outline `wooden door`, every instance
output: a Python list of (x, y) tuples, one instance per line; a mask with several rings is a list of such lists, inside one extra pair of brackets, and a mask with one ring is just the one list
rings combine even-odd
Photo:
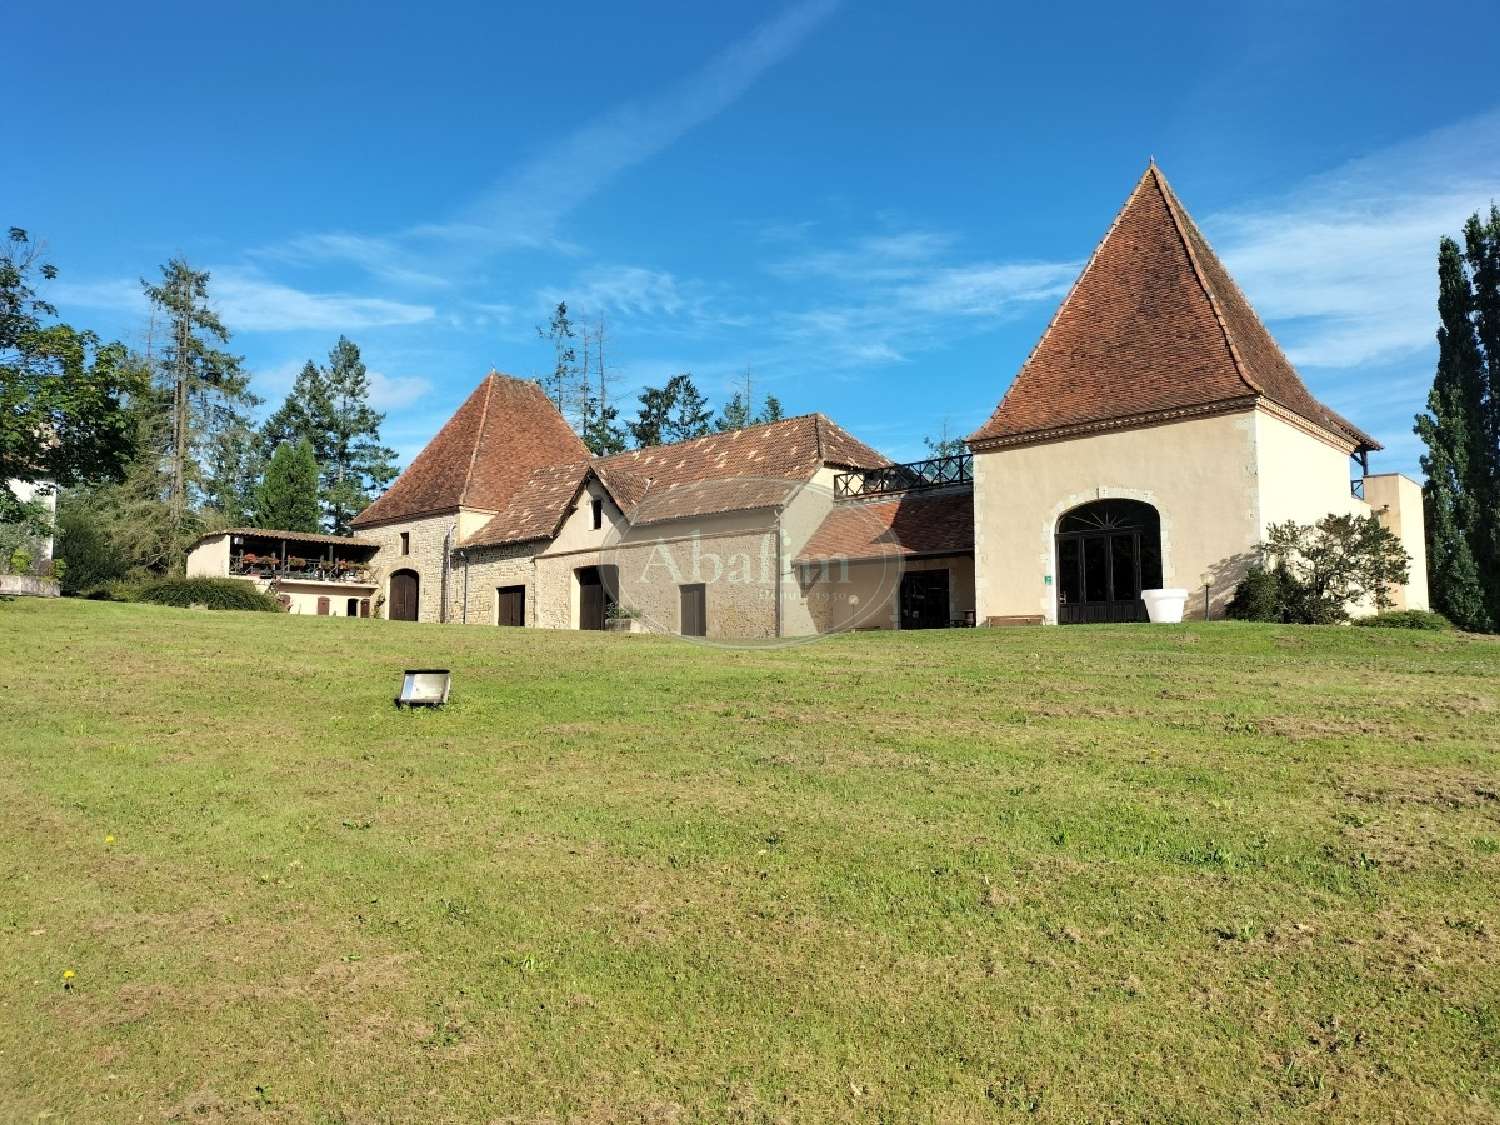
[(523, 627), (525, 623), (525, 586), (504, 587), (497, 589), (497, 625), (509, 627)]
[(416, 572), (411, 570), (398, 570), (391, 575), (390, 584), (390, 605), (388, 616), (390, 620), (417, 621), (418, 617), (420, 580)]
[(949, 627), (949, 572), (945, 570), (908, 571), (902, 575), (899, 600), (900, 629), (923, 629)]
[(326, 596), (319, 596), (316, 605), (316, 611), (317, 615), (324, 616), (330, 615), (331, 611), (331, 607), (330, 598)]
[(706, 636), (706, 586), (700, 583), (680, 586), (680, 631), (682, 636)]
[(577, 574), (580, 590), (579, 626), (580, 630), (603, 630), (605, 626), (605, 590), (597, 567), (580, 568)]

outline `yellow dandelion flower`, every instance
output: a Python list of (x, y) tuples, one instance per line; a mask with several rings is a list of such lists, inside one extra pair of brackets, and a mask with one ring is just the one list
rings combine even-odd
[(104, 844), (109, 845), (116, 843), (116, 837), (112, 834), (107, 834), (104, 839)]
[(72, 968), (64, 970), (62, 976), (64, 980), (72, 980), (76, 975), (75, 971)]

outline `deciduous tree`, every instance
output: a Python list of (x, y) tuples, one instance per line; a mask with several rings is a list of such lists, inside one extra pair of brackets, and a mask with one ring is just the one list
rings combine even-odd
[(120, 479), (135, 447), (128, 399), (139, 387), (138, 374), (122, 344), (101, 342), (96, 334), (53, 321), (57, 310), (36, 292), (36, 283), (57, 277), (56, 267), (40, 260), (39, 251), (23, 229), (12, 227), (0, 254), (0, 522), (46, 523), (37, 503), (22, 503), (9, 487), (9, 480), (44, 481), (60, 486)]

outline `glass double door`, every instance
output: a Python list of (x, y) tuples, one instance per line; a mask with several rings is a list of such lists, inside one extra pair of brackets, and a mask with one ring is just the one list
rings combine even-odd
[(1060, 534), (1057, 538), (1058, 558), (1058, 621), (1063, 624), (1143, 621), (1147, 619), (1141, 596), (1143, 567), (1142, 536), (1138, 530), (1113, 532)]

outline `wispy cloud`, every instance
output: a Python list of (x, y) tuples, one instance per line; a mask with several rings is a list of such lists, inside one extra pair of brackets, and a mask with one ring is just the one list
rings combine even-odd
[[(263, 278), (253, 272), (232, 268), (210, 268), (212, 304), (233, 331), (352, 330), (374, 327), (415, 324), (434, 318), (433, 306), (351, 294), (309, 292)], [(78, 283), (58, 283), (49, 294), (61, 304), (143, 314), (148, 307), (137, 280), (124, 278)]]
[(794, 52), (838, 8), (837, 0), (801, 0), (713, 58), (680, 83), (655, 96), (625, 103), (579, 128), (499, 180), (451, 223), (430, 231), (459, 237), (469, 244), (499, 249), (513, 244), (532, 245), (555, 236), (558, 221), (628, 169), (661, 152), (690, 131), (718, 115), (745, 94), (764, 73)]
[(773, 275), (786, 279), (825, 278), (861, 284), (907, 279), (919, 274), (931, 262), (950, 248), (954, 241), (951, 235), (928, 230), (911, 230), (862, 236), (846, 246), (812, 251), (771, 263), (768, 268)]
[(1061, 296), (1080, 268), (1078, 261), (962, 261), (959, 238), (946, 232), (917, 228), (906, 230), (885, 230), (771, 262), (766, 266), (771, 275), (798, 286), (812, 286), (822, 299), (809, 307), (793, 309), (770, 318), (769, 332), (805, 360), (812, 359), (825, 368), (860, 369), (898, 363), (953, 337), (955, 332), (971, 333)]
[(1377, 152), (1310, 179), (1288, 195), (1205, 217), (1202, 225), (1262, 316), (1269, 321), (1295, 364), (1311, 367), (1344, 368), (1396, 359), (1431, 347), (1435, 328), (1435, 253), (1442, 233), (1457, 234), (1465, 217), (1500, 194), (1500, 111), (1495, 111)]
[(330, 263), (347, 263), (361, 268), (374, 277), (397, 285), (435, 287), (447, 287), (451, 280), (430, 272), (415, 268), (404, 253), (387, 239), (345, 232), (331, 232), (296, 237), (278, 245), (250, 250), (250, 256), (255, 259), (299, 265)]
[(836, 10), (841, 0), (800, 0), (712, 58), (685, 79), (655, 95), (621, 104), (518, 163), (455, 215), (385, 235), (334, 233), (306, 235), (258, 252), (264, 257), (304, 263), (339, 262), (354, 264), (387, 281), (434, 285), (433, 263), (438, 261), (446, 272), (502, 251), (521, 248), (543, 248), (575, 256), (581, 250), (559, 232), (561, 220), (629, 169), (660, 153), (692, 130), (714, 118), (745, 94), (766, 72), (797, 50)]
[(431, 380), (422, 376), (392, 376), (376, 371), (369, 371), (368, 376), (370, 387), (369, 403), (377, 410), (388, 411), (403, 409), (415, 405), (431, 394), (434, 388)]

